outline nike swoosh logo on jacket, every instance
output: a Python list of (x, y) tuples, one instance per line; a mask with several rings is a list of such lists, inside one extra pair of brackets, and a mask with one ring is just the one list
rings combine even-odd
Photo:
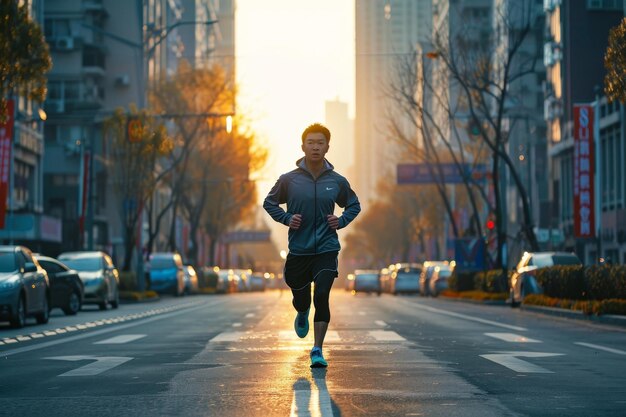
[[(290, 228), (288, 233), (289, 251), (295, 255), (310, 255), (341, 250), (336, 230), (331, 229), (327, 222), (326, 216), (334, 213), (335, 204), (344, 209), (342, 214), (339, 218), (339, 229), (346, 227), (359, 213), (361, 209), (358, 198), (345, 177), (335, 172), (332, 164), (325, 159), (325, 170), (315, 179), (306, 166), (303, 157), (296, 162), (298, 168), (285, 174), (281, 175), (264, 200), (263, 207), (274, 220), (288, 226), (293, 214), (301, 214), (303, 218), (300, 228), (296, 230)], [(287, 204), (287, 211), (283, 209), (279, 204)]]

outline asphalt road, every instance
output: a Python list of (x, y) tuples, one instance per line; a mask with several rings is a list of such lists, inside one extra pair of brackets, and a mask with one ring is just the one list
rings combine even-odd
[(337, 289), (331, 299), (332, 319), (324, 350), (330, 368), (310, 370), (308, 353), (312, 345), (312, 334), (301, 340), (295, 336), (289, 293), (276, 291), (218, 296), (197, 296), (164, 299), (151, 303), (122, 305), (119, 309), (101, 312), (92, 307), (70, 318), (55, 310), (48, 325), (35, 325), (34, 320), (24, 329), (14, 330), (0, 324), (0, 415), (18, 416), (365, 416), (626, 416), (626, 328), (551, 317), (500, 306), (487, 306), (414, 296), (354, 296)]

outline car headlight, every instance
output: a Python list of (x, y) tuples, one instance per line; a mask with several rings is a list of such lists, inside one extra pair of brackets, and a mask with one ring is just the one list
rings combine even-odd
[(15, 276), (8, 279), (4, 281), (0, 282), (0, 290), (12, 290), (19, 286), (20, 285), (19, 276)]

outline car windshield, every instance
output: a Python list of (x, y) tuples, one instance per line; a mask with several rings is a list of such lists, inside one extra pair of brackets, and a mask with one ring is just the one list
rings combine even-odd
[(74, 269), (78, 271), (98, 271), (102, 269), (102, 263), (101, 258), (97, 257), (90, 257), (88, 258), (62, 259), (61, 259), (69, 268)]
[(0, 272), (11, 272), (17, 270), (15, 255), (13, 252), (2, 252), (0, 255)]
[(151, 259), (150, 264), (151, 269), (163, 269), (174, 268), (177, 266), (176, 265), (173, 258), (155, 258)]
[(569, 254), (533, 254), (532, 264), (540, 268), (545, 267), (556, 265), (580, 265), (581, 263), (577, 256)]
[(360, 275), (356, 275), (356, 279), (360, 281), (367, 282), (376, 282), (378, 279), (378, 275), (376, 274), (358, 274)]
[(397, 275), (397, 279), (419, 279), (419, 274), (420, 276), (421, 270), (418, 268), (405, 268), (403, 269), (398, 271)]

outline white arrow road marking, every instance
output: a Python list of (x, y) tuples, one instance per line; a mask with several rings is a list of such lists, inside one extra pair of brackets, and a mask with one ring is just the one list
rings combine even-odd
[(541, 367), (520, 359), (517, 357), (526, 357), (531, 358), (546, 357), (559, 356), (564, 355), (559, 353), (531, 352), (504, 352), (492, 354), (479, 355), (484, 358), (504, 366), (514, 371), (521, 373), (553, 373), (553, 372)]
[(144, 334), (136, 334), (134, 335), (131, 334), (127, 335), (121, 335), (93, 343), (96, 344), (123, 344), (142, 338), (147, 336)]
[(575, 342), (575, 344), (591, 348), (605, 351), (622, 355), (626, 355), (626, 351), (621, 350), (602, 346), (600, 345), (593, 344), (582, 342)]
[(541, 343), (541, 341), (529, 338), (519, 335), (511, 333), (484, 333), (485, 335), (502, 340), (507, 342), (530, 343)]
[(76, 355), (78, 356), (67, 356), (49, 357), (44, 359), (71, 361), (76, 361), (89, 360), (96, 361), (91, 363), (59, 375), (60, 376), (70, 377), (75, 376), (92, 376), (97, 375), (122, 364), (134, 358), (131, 357), (108, 357), (86, 356)]

